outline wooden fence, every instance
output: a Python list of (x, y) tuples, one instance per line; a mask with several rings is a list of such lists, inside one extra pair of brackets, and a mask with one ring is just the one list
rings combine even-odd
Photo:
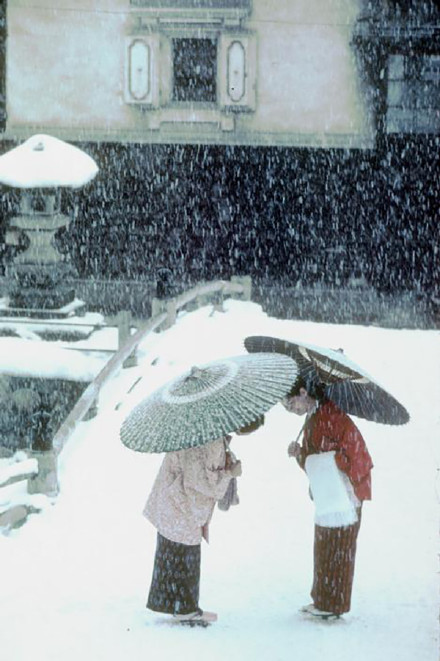
[[(17, 483), (32, 480), (38, 473), (38, 460), (29, 458), (9, 465), (0, 470), (0, 488), (7, 487)], [(21, 521), (26, 519), (32, 508), (29, 504), (21, 503), (10, 505), (6, 500), (5, 504), (0, 502), (0, 528), (9, 528), (19, 524)]]
[[(78, 425), (85, 417), (97, 400), (101, 389), (123, 368), (136, 364), (135, 351), (139, 344), (153, 331), (170, 328), (175, 322), (179, 311), (186, 307), (197, 308), (212, 302), (215, 308), (222, 310), (224, 296), (238, 296), (244, 300), (251, 300), (251, 277), (232, 277), (230, 281), (221, 280), (200, 284), (174, 298), (164, 299), (152, 299), (152, 317), (141, 325), (135, 333), (131, 334), (132, 321), (130, 313), (123, 311), (117, 317), (119, 347), (96, 377), (87, 387), (55, 434), (52, 444), (52, 450), (47, 452), (34, 452), (20, 469), (17, 463), (15, 469), (5, 473), (3, 482), (0, 472), (0, 489), (18, 481), (27, 481), (28, 493), (55, 496), (59, 493), (57, 470), (58, 456), (74, 433)], [(23, 503), (17, 503), (3, 509), (0, 504), (0, 527), (14, 527), (22, 524), (30, 513), (38, 510), (31, 506)]]

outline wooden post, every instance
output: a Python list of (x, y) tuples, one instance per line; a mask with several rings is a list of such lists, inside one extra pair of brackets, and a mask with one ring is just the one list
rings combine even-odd
[(172, 298), (168, 299), (164, 299), (152, 298), (152, 317), (155, 317), (160, 314), (164, 312), (168, 315), (165, 321), (161, 326), (161, 330), (165, 330), (173, 326), (176, 320), (177, 316), (177, 310), (176, 299)]
[(231, 282), (242, 285), (243, 287), (243, 293), (241, 294), (242, 300), (251, 301), (252, 281), (251, 276), (231, 276)]
[(38, 473), (29, 479), (27, 485), (27, 489), (29, 494), (41, 493), (50, 496), (54, 496), (58, 495), (59, 491), (57, 472), (57, 458), (54, 451), (47, 451), (43, 452), (32, 452), (29, 456), (36, 458), (38, 462)]
[(213, 305), (213, 312), (225, 312), (224, 305), (224, 290), (222, 289), (215, 293), (214, 292), (213, 299), (212, 303)]
[(56, 455), (60, 454), (63, 448), (82, 420), (96, 400), (102, 387), (110, 381), (121, 368), (123, 362), (133, 352), (140, 342), (151, 332), (157, 329), (166, 319), (165, 314), (161, 314), (148, 321), (145, 326), (139, 329), (130, 337), (125, 346), (120, 349), (106, 364), (95, 379), (89, 384), (67, 417), (56, 432), (52, 441), (53, 449)]
[(165, 323), (162, 328), (165, 330), (173, 326), (176, 321), (177, 317), (177, 308), (175, 299), (168, 299), (166, 302), (166, 306), (167, 318)]
[[(127, 342), (131, 335), (130, 331), (131, 327), (131, 311), (124, 310), (119, 312), (117, 316), (118, 332), (118, 351)], [(124, 362), (123, 365), (124, 368), (132, 367), (137, 365), (137, 361), (136, 356), (134, 351)]]
[(165, 304), (164, 306), (165, 300), (154, 297), (152, 300), (151, 308), (151, 315), (153, 318), (164, 312), (165, 312)]

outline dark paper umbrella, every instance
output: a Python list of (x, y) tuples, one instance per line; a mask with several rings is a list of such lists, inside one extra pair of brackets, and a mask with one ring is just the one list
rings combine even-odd
[(390, 394), (372, 379), (364, 370), (351, 360), (340, 350), (334, 350), (303, 343), (291, 342), (283, 339), (265, 336), (250, 336), (245, 339), (245, 347), (250, 353), (271, 351), (290, 356), (297, 362), (301, 376), (307, 384), (314, 385), (323, 384), (325, 395), (344, 411), (349, 414), (375, 422), (393, 425), (406, 424), (409, 420), (409, 415), (406, 409)]
[(195, 367), (161, 387), (137, 405), (123, 421), (120, 431), (120, 438), (125, 446), (135, 451), (157, 453), (173, 451), (203, 445), (251, 423), (282, 399), (290, 389), (298, 374), (296, 362), (290, 357), (271, 352), (237, 356)]

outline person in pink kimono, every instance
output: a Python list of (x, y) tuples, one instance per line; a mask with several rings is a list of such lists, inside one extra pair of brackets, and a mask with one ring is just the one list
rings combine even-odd
[(153, 611), (170, 614), (182, 622), (214, 622), (218, 615), (201, 610), (199, 606), (200, 565), (201, 561), (201, 543), (203, 536), (208, 542), (208, 529), (216, 502), (223, 498), (232, 478), (241, 476), (241, 461), (229, 460), (229, 436), (210, 442), (203, 446), (171, 452), (166, 454), (145, 507), (144, 514), (157, 530), (157, 545), (152, 580), (146, 607)]

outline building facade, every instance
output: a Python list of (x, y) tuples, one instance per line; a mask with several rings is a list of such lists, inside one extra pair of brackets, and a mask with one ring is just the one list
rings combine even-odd
[(371, 143), (372, 136), (357, 74), (355, 54), (350, 44), (359, 9), (356, 0), (331, 2), (299, 0), (270, 3), (261, 0), (83, 0), (73, 3), (69, 0), (14, 0), (7, 2), (7, 107), (6, 137), (21, 138), (32, 132), (53, 132), (70, 140), (164, 143), (364, 147)]
[[(0, 21), (0, 136), (3, 152), (35, 133), (47, 133), (74, 143), (89, 152), (100, 165), (100, 175), (91, 186), (76, 196), (77, 219), (60, 239), (84, 276), (142, 278), (164, 267), (171, 269), (176, 280), (204, 278), (243, 272), (292, 284), (320, 282), (339, 286), (351, 278), (362, 278), (380, 290), (412, 289), (435, 300), (440, 296), (438, 253), (438, 151), (440, 124), (440, 17), (434, 0), (333, 0), (144, 0), (56, 0), (7, 0)], [(14, 191), (4, 190), (1, 203), (4, 218), (15, 203)]]

